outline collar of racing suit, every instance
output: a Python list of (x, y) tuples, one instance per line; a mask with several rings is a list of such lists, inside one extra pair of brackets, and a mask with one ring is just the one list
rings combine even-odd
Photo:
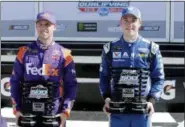
[(38, 38), (36, 42), (37, 45), (40, 49), (45, 50), (49, 48), (50, 46), (54, 45), (55, 41), (51, 41), (53, 42), (48, 45), (44, 45)]
[(135, 41), (131, 42), (127, 42), (122, 35), (120, 39), (122, 42), (123, 43), (124, 43), (129, 46), (132, 46), (136, 44), (141, 38), (141, 36), (139, 34), (137, 38)]

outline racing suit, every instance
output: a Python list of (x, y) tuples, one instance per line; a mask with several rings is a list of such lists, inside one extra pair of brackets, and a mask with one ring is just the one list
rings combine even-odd
[[(112, 77), (112, 68), (144, 68), (148, 68), (150, 72), (149, 76), (150, 80), (148, 81), (150, 81), (147, 85), (143, 94), (142, 92), (142, 94), (146, 99), (146, 101), (149, 101), (153, 103), (159, 99), (163, 89), (164, 77), (164, 73), (161, 52), (160, 54), (159, 46), (155, 43), (148, 40), (140, 36), (139, 36), (135, 42), (131, 43), (126, 42), (122, 36), (119, 40), (105, 44), (103, 48), (102, 55), (102, 62), (100, 66), (100, 82), (99, 86), (101, 94), (104, 99), (113, 97), (115, 92), (114, 89), (115, 82), (113, 78)], [(111, 113), (110, 116), (110, 126), (113, 127), (149, 127), (151, 123), (150, 124), (150, 119), (147, 113), (143, 114), (123, 113)]]
[[(75, 66), (70, 50), (65, 48), (54, 42), (46, 48), (37, 39), (37, 41), (27, 45), (27, 46), (20, 47), (15, 61), (12, 73), (10, 80), (11, 88), (11, 95), (13, 103), (14, 115), (17, 111), (24, 112), (23, 109), (27, 108), (23, 106), (22, 101), (23, 96), (25, 96), (21, 94), (26, 91), (21, 89), (24, 82), (31, 83), (35, 82), (44, 83), (50, 82), (55, 84), (51, 84), (51, 91), (52, 95), (52, 108), (43, 104), (40, 108), (41, 108), (43, 105), (44, 109), (42, 113), (44, 115), (59, 116), (60, 113), (64, 113), (68, 118), (70, 115), (70, 111), (72, 107), (73, 102), (76, 98), (77, 84)], [(35, 110), (39, 110), (39, 104), (37, 104)], [(36, 96), (41, 98), (42, 96), (38, 95)], [(47, 97), (45, 101), (48, 101)], [(36, 93), (33, 92), (32, 95)], [(49, 110), (51, 112), (48, 114)], [(34, 91), (37, 92), (39, 91)]]

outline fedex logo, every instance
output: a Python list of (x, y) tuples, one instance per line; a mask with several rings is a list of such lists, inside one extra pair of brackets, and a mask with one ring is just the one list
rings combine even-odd
[(32, 65), (34, 64), (31, 63), (26, 63), (26, 73), (29, 74), (34, 75), (38, 75), (53, 76), (58, 76), (59, 75), (58, 72), (60, 70), (52, 68), (51, 64), (43, 64), (42, 68), (38, 68)]

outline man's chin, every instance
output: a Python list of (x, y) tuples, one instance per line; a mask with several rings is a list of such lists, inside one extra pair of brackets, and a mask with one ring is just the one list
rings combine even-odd
[(134, 36), (135, 34), (131, 32), (124, 35), (128, 36)]
[(43, 40), (47, 40), (48, 38), (48, 36), (39, 36), (39, 38)]

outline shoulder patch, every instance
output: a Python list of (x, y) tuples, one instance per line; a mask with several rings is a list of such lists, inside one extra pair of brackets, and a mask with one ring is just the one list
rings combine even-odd
[(105, 53), (107, 54), (110, 50), (110, 44), (111, 42), (107, 43), (106, 43), (103, 47)]
[(112, 44), (117, 42), (121, 39), (118, 39), (111, 42), (107, 43), (103, 46), (104, 51), (106, 54), (110, 51), (111, 45)]
[(153, 42), (151, 42), (151, 52), (152, 54), (156, 54), (157, 50), (159, 49), (159, 45)]
[(142, 38), (142, 41), (147, 43), (151, 43), (150, 42), (148, 39)]
[(121, 39), (117, 39), (113, 41), (110, 43), (115, 43), (119, 41)]
[(63, 48), (62, 51), (64, 55), (64, 57), (68, 57), (66, 56), (71, 55), (71, 50), (67, 49), (68, 48)]
[(71, 50), (64, 48), (62, 48), (62, 51), (64, 56), (65, 62), (65, 66), (64, 64), (65, 67), (74, 60), (73, 59), (73, 58), (71, 54)]
[(20, 63), (23, 63), (23, 58), (25, 53), (29, 48), (27, 46), (23, 46), (21, 47), (20, 47), (17, 55), (17, 59), (18, 59)]

